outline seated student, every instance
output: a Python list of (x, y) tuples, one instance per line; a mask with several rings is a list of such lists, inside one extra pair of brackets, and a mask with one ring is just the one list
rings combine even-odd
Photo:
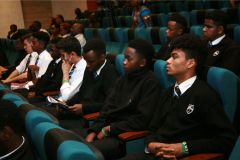
[(51, 56), (53, 59), (50, 63), (45, 74), (41, 76), (41, 77), (36, 83), (33, 87), (30, 87), (28, 95), (29, 100), (32, 104), (34, 101), (34, 103), (38, 102), (45, 101), (46, 96), (43, 96), (43, 93), (49, 91), (55, 91), (60, 89), (62, 82), (62, 77), (63, 75), (61, 67), (62, 66), (61, 55), (58, 49), (57, 48), (57, 43), (63, 38), (57, 37), (53, 39), (52, 39), (49, 46), (50, 46), (50, 50)]
[(173, 13), (169, 18), (167, 26), (166, 35), (167, 39), (167, 43), (163, 44), (160, 49), (158, 53), (155, 54), (155, 58), (160, 59), (166, 60), (171, 56), (169, 50), (170, 50), (171, 42), (173, 39), (186, 33), (187, 33), (188, 30), (187, 21), (183, 16), (177, 13)]
[(23, 121), (20, 117), (20, 115), (19, 111), (15, 105), (11, 102), (6, 100), (0, 100), (0, 130), (0, 159), (9, 160), (34, 160), (35, 158), (27, 139), (24, 135), (24, 131), (23, 130), (24, 126)]
[(58, 45), (60, 52), (63, 56), (62, 69), (63, 74), (62, 85), (60, 89), (60, 95), (59, 100), (67, 102), (66, 101), (68, 100), (74, 96), (78, 91), (82, 84), (83, 78), (84, 73), (86, 68), (86, 62), (82, 56), (81, 53), (81, 46), (78, 40), (74, 37), (67, 37), (62, 40)]
[[(82, 86), (80, 88), (77, 94), (76, 94), (70, 99), (66, 103), (70, 106), (68, 111), (73, 114), (63, 116), (65, 120), (60, 121), (60, 124), (66, 128), (68, 128), (66, 125), (67, 121), (69, 125), (74, 126), (74, 123), (74, 122), (79, 123), (75, 120), (68, 120), (74, 117), (79, 119), (79, 115), (92, 113), (100, 111), (103, 105), (106, 98), (115, 82), (118, 77), (118, 74), (114, 67), (111, 63), (106, 60), (106, 48), (105, 44), (102, 40), (98, 39), (90, 39), (86, 44), (83, 49), (83, 56), (87, 63), (87, 66), (83, 78)], [(76, 128), (80, 125), (78, 124), (74, 127)]]
[(115, 159), (125, 155), (125, 147), (123, 142), (117, 138), (118, 134), (129, 131), (146, 130), (149, 123), (155, 110), (156, 102), (160, 95), (160, 86), (159, 82), (152, 71), (150, 71), (152, 57), (154, 53), (154, 49), (152, 45), (147, 41), (142, 39), (136, 39), (129, 42), (125, 54), (125, 58), (123, 63), (125, 72), (125, 75), (118, 80), (111, 91), (106, 100), (102, 109), (101, 110), (100, 115), (92, 126), (88, 130), (88, 134), (86, 137), (86, 142), (92, 142), (103, 154), (106, 159)]
[(6, 84), (8, 83), (15, 82), (20, 80), (27, 79), (27, 70), (29, 65), (34, 65), (38, 57), (38, 53), (33, 51), (32, 46), (32, 38), (33, 38), (31, 34), (27, 34), (27, 35), (21, 38), (23, 42), (25, 51), (27, 52), (27, 55), (25, 57), (12, 73), (4, 80), (1, 81)]
[(240, 76), (240, 65), (239, 61), (240, 57), (240, 47), (231, 39), (226, 35), (227, 16), (225, 12), (218, 10), (214, 11), (212, 11), (207, 13), (205, 17), (204, 25), (203, 30), (203, 37), (208, 41), (207, 45), (208, 47), (209, 53), (208, 57), (206, 61), (206, 65), (211, 66), (213, 66), (225, 68), (233, 72), (237, 75)]
[(167, 74), (173, 76), (176, 81), (175, 85), (167, 90), (162, 96), (158, 104), (158, 108), (151, 122), (150, 127), (152, 134), (146, 138), (146, 148), (144, 153), (130, 155), (124, 158), (126, 160), (142, 160), (169, 159), (176, 159), (185, 156), (200, 153), (206, 153), (210, 152), (215, 153), (222, 153), (227, 154), (231, 151), (236, 140), (236, 133), (230, 121), (224, 111), (219, 97), (215, 91), (205, 82), (199, 79), (197, 75), (201, 73), (201, 69), (204, 63), (204, 54), (206, 53), (200, 39), (189, 35), (184, 35), (177, 38), (172, 42), (171, 51), (171, 56), (167, 61)]
[(26, 85), (21, 89), (17, 89), (13, 91), (20, 93), (25, 97), (27, 97), (28, 92), (29, 88), (35, 84), (36, 84), (37, 80), (45, 73), (48, 67), (48, 66), (52, 60), (52, 58), (50, 54), (46, 49), (47, 46), (49, 41), (49, 37), (47, 33), (40, 31), (41, 32), (36, 32), (32, 34), (33, 38), (32, 40), (32, 44), (33, 50), (39, 54), (38, 58), (35, 63), (34, 65), (29, 65), (28, 72), (28, 81)]

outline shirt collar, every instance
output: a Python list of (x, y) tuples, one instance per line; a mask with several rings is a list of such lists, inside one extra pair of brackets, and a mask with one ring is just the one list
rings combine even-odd
[(197, 77), (198, 76), (194, 76), (186, 80), (180, 84), (178, 85), (176, 82), (174, 87), (178, 86), (181, 92), (182, 95), (186, 90), (190, 88), (195, 81)]
[(76, 69), (81, 68), (82, 65), (83, 67), (86, 62), (82, 56), (81, 61), (80, 59), (76, 65), (75, 63)]
[(219, 44), (226, 35), (224, 33), (224, 35), (216, 39), (211, 42), (211, 46), (212, 44), (213, 46)]
[(102, 69), (105, 65), (107, 61), (106, 58), (103, 64), (96, 72), (97, 75), (99, 76)]
[(54, 61), (56, 62), (54, 63), (58, 64), (61, 60), (61, 58), (60, 58)]

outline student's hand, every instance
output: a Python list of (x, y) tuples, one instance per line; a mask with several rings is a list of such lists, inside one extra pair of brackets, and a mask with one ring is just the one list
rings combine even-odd
[(69, 107), (69, 111), (75, 114), (80, 115), (82, 114), (82, 104), (76, 104), (74, 105)]
[(105, 127), (98, 133), (97, 138), (100, 140), (109, 135), (110, 130), (110, 126), (107, 126)]
[(29, 65), (28, 68), (32, 71), (30, 72), (34, 72), (39, 71), (39, 67), (36, 65)]
[(63, 75), (69, 75), (69, 71), (70, 71), (72, 65), (66, 61), (64, 59), (62, 62), (62, 69)]
[(182, 144), (180, 143), (171, 144), (161, 143), (153, 143), (155, 142), (148, 144), (148, 150), (156, 156), (156, 157), (170, 159), (176, 159), (176, 157), (178, 157), (182, 156)]
[(92, 132), (88, 134), (85, 139), (87, 142), (93, 142), (94, 138), (96, 137), (96, 133), (94, 132)]

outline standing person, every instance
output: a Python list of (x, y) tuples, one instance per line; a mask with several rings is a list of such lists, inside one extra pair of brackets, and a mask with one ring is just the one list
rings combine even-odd
[(29, 34), (21, 38), (22, 42), (23, 41), (24, 48), (27, 53), (27, 55), (25, 57), (12, 73), (4, 80), (2, 80), (2, 82), (7, 84), (8, 83), (15, 82), (20, 80), (24, 80), (24, 78), (26, 82), (27, 78), (27, 70), (29, 65), (34, 65), (38, 57), (38, 53), (33, 51), (32, 46), (32, 38), (33, 40), (32, 34)]
[(7, 160), (35, 160), (34, 155), (32, 149), (31, 151), (31, 147), (23, 130), (24, 126), (23, 121), (20, 117), (20, 114), (18, 109), (12, 102), (5, 100), (1, 100), (0, 103), (1, 107), (0, 108), (0, 153), (0, 159)]
[(146, 139), (146, 149), (142, 153), (129, 155), (122, 160), (144, 160), (167, 159), (177, 159), (186, 156), (199, 153), (222, 153), (226, 155), (230, 153), (235, 143), (237, 136), (236, 132), (233, 127), (224, 110), (221, 102), (219, 96), (208, 84), (197, 77), (201, 72), (205, 59), (205, 52), (204, 47), (200, 39), (191, 35), (184, 35), (177, 38), (172, 42), (171, 51), (171, 56), (167, 61), (167, 74), (173, 76), (176, 81), (175, 85), (167, 90), (162, 96), (158, 104), (158, 108), (151, 122), (150, 127), (151, 134)]
[(159, 82), (152, 71), (150, 69), (152, 57), (154, 53), (154, 49), (152, 45), (147, 41), (142, 39), (136, 39), (129, 42), (125, 54), (125, 58), (123, 62), (124, 69), (126, 74), (117, 81), (113, 88), (111, 92), (108, 96), (100, 113), (100, 115), (92, 126), (88, 130), (88, 134), (86, 137), (86, 142), (92, 142), (103, 154), (106, 159), (115, 159), (125, 155), (125, 146), (124, 142), (118, 139), (118, 134), (129, 131), (146, 130), (149, 123), (155, 110), (156, 101), (160, 95), (160, 86)]
[(209, 53), (208, 57), (206, 61), (206, 65), (211, 66), (213, 66), (225, 68), (233, 72), (237, 75), (239, 76), (240, 74), (240, 62), (239, 64), (240, 56), (240, 48), (232, 39), (228, 38), (225, 32), (226, 30), (227, 20), (227, 16), (225, 12), (218, 10), (214, 11), (212, 11), (207, 13), (205, 17), (203, 31), (203, 37), (207, 40), (207, 44), (209, 52)]
[(131, 28), (142, 27), (150, 27), (151, 25), (151, 15), (150, 17), (151, 12), (150, 9), (149, 9), (145, 6), (144, 5), (143, 0), (132, 0), (130, 1), (132, 8), (133, 6), (132, 19), (132, 23)]

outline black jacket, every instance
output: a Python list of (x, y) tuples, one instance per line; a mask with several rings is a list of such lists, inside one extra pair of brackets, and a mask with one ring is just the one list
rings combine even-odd
[(206, 65), (208, 66), (212, 66), (225, 68), (233, 72), (237, 75), (239, 76), (240, 74), (240, 46), (235, 43), (234, 41), (227, 37), (225, 37), (220, 43), (211, 47), (209, 47), (209, 54), (206, 61)]
[(158, 97), (160, 97), (160, 86), (159, 82), (151, 71), (147, 70), (140, 70), (134, 72), (130, 74), (126, 74), (118, 80), (112, 91), (107, 98), (107, 99), (101, 112), (99, 117), (93, 125), (89, 128), (88, 132), (93, 132), (98, 133), (101, 129), (101, 128), (105, 126), (110, 125), (111, 130), (110, 135), (117, 135), (123, 132), (130, 131), (143, 130), (147, 129), (149, 123), (155, 110)]
[(146, 138), (146, 144), (152, 142), (175, 143), (180, 143), (186, 140), (189, 151), (189, 154), (204, 153), (208, 152), (219, 153), (228, 153), (231, 151), (236, 140), (236, 133), (230, 121), (226, 115), (224, 111), (219, 97), (212, 88), (209, 87), (206, 83), (202, 81), (197, 79), (191, 87), (178, 98), (173, 97), (173, 87), (166, 91), (166, 92), (159, 101), (158, 108), (152, 121), (150, 127), (152, 134)]
[(76, 104), (81, 103), (82, 105), (83, 114), (86, 114), (100, 111), (103, 105), (106, 98), (109, 94), (110, 90), (113, 86), (118, 78), (118, 74), (114, 66), (107, 61), (103, 68), (102, 69), (99, 76), (95, 77), (94, 77), (93, 73), (89, 71), (86, 68), (84, 75), (83, 81), (78, 93), (77, 93), (69, 100), (67, 102), (68, 105), (72, 105)]
[(63, 75), (61, 67), (62, 65), (62, 61), (60, 61), (57, 63), (55, 63), (55, 60), (52, 60), (49, 65), (45, 74), (41, 76), (41, 77), (33, 87), (34, 88), (30, 88), (31, 91), (35, 91), (37, 95), (41, 95), (43, 93), (48, 91), (52, 91), (59, 90), (61, 86), (62, 82), (62, 77)]

